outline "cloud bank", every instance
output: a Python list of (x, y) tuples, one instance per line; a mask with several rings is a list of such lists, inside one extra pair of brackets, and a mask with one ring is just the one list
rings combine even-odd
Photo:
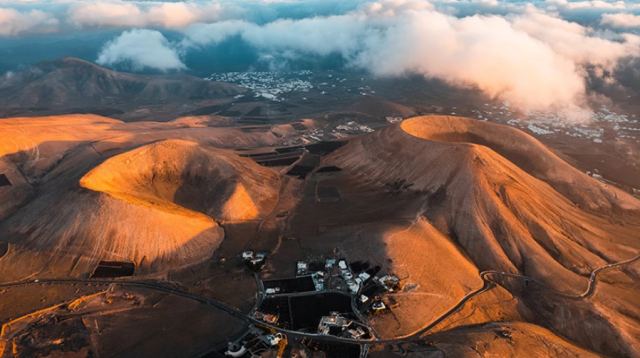
[(57, 19), (42, 11), (38, 10), (32, 10), (23, 12), (10, 8), (4, 8), (0, 7), (0, 36), (13, 36), (25, 34), (52, 32), (56, 30), (59, 23)]
[(80, 27), (148, 27), (171, 28), (180, 28), (191, 24), (216, 20), (222, 11), (222, 4), (215, 2), (200, 3), (192, 2), (166, 2), (143, 4), (121, 1), (92, 1), (79, 3), (72, 6), (69, 11), (68, 18), (71, 23)]
[(611, 26), (616, 28), (631, 29), (640, 29), (640, 15), (636, 15), (625, 13), (617, 13), (613, 14), (604, 14), (602, 17), (601, 24)]
[(159, 32), (154, 30), (140, 29), (133, 29), (135, 30), (126, 31), (114, 40), (105, 45), (98, 57), (97, 63), (104, 65), (114, 65), (118, 64), (127, 66), (134, 70), (153, 69), (163, 71), (187, 69), (179, 57), (177, 53), (166, 38)]
[[(271, 22), (281, 18), (297, 19), (318, 16), (340, 15), (368, 4), (376, 4), (377, 0), (183, 0), (98, 0), (94, 1), (78, 0), (0, 0), (0, 8), (11, 9), (20, 12), (39, 11), (63, 26), (58, 27), (65, 31), (75, 28), (99, 28), (146, 27), (157, 29), (176, 29), (199, 23), (207, 23), (224, 20), (242, 20), (255, 23)], [(395, 6), (431, 8), (447, 14), (463, 17), (478, 14), (503, 16), (521, 12), (531, 6), (545, 12), (561, 14), (564, 19), (579, 20), (600, 19), (600, 15), (624, 15), (633, 12), (637, 16), (640, 12), (640, 4), (636, 1), (608, 0), (549, 0), (527, 1), (502, 0), (394, 0)]]
[(287, 56), (324, 56), (338, 53), (352, 66), (363, 69), (380, 76), (400, 76), (411, 73), (444, 80), (454, 85), (477, 88), (492, 97), (503, 99), (525, 110), (574, 109), (582, 106), (586, 95), (585, 75), (587, 66), (598, 68), (601, 76), (613, 70), (621, 58), (639, 55), (639, 38), (633, 35), (601, 37), (591, 29), (546, 13), (534, 7), (526, 7), (522, 13), (508, 16), (484, 15), (457, 17), (440, 11), (424, 1), (388, 0), (371, 3), (357, 10), (341, 15), (308, 18), (296, 20), (284, 19), (260, 25), (242, 21), (226, 21), (189, 27), (184, 32), (186, 37), (182, 44), (184, 48), (216, 44), (231, 36), (237, 36), (270, 57)]
[[(19, 8), (0, 9), (0, 36), (14, 36), (25, 33), (41, 32), (56, 27), (60, 31), (123, 28), (125, 32), (106, 44), (99, 53), (98, 62), (106, 65), (127, 64), (133, 69), (179, 70), (187, 68), (184, 59), (190, 52), (214, 46), (232, 38), (239, 38), (257, 52), (260, 58), (278, 62), (338, 55), (351, 67), (366, 70), (377, 76), (402, 76), (406, 74), (419, 74), (429, 78), (437, 78), (454, 85), (477, 88), (492, 97), (502, 99), (525, 110), (580, 108), (588, 94), (587, 77), (596, 75), (609, 82), (621, 60), (640, 57), (640, 38), (637, 34), (640, 4), (631, 1), (569, 0), (519, 1), (493, 0), (240, 0), (142, 1), (107, 0), (90, 1), (68, 0), (52, 1), (30, 0)], [(163, 34), (169, 33), (176, 42), (170, 42)], [(16, 3), (0, 0), (0, 4)]]

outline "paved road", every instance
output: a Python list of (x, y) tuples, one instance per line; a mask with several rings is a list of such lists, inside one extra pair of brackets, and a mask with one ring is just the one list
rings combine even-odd
[[(388, 339), (374, 339), (363, 340), (294, 331), (261, 321), (235, 308), (220, 301), (197, 295), (175, 288), (167, 286), (163, 284), (146, 281), (100, 280), (94, 279), (46, 279), (25, 281), (0, 284), (0, 288), (4, 288), (31, 285), (58, 284), (75, 284), (79, 283), (101, 285), (109, 285), (113, 284), (125, 287), (134, 287), (145, 288), (159, 291), (196, 301), (206, 305), (212, 306), (248, 323), (266, 327), (291, 337), (316, 339), (315, 340), (365, 345), (378, 344), (397, 344), (416, 339), (433, 328), (451, 315), (459, 310), (472, 298), (490, 289), (500, 283), (493, 280), (490, 276), (495, 275), (514, 277), (535, 282), (532, 278), (523, 275), (489, 270), (481, 272), (480, 275), (484, 282), (483, 286), (466, 294), (457, 303), (426, 326), (409, 334)], [(610, 264), (597, 268), (591, 273), (588, 286), (582, 294), (576, 295), (561, 294), (570, 298), (579, 299), (591, 296), (594, 292), (597, 281), (597, 276), (603, 271), (631, 263), (640, 259), (640, 254), (630, 259)]]
[(552, 291), (561, 296), (572, 299), (582, 299), (590, 297), (594, 294), (597, 283), (597, 278), (599, 274), (605, 271), (632, 263), (635, 261), (640, 260), (640, 254), (629, 259), (605, 265), (595, 269), (591, 272), (587, 286), (582, 293), (573, 295), (565, 292), (559, 291), (544, 284), (528, 276), (519, 274), (504, 272), (490, 270), (481, 272), (481, 275), (485, 281), (489, 280), (496, 284), (501, 284), (493, 280), (490, 276), (495, 275), (510, 277), (536, 283), (539, 286), (547, 290)]
[(591, 273), (589, 281), (588, 286), (584, 292), (576, 298), (584, 298), (592, 296), (595, 291), (595, 288), (597, 284), (597, 277), (601, 272), (628, 264), (640, 259), (640, 254), (630, 259), (618, 262), (609, 264), (596, 269)]
[(4, 288), (33, 285), (76, 284), (111, 285), (117, 285), (125, 287), (131, 287), (144, 288), (158, 291), (192, 300), (218, 309), (223, 311), (234, 317), (249, 323), (272, 329), (273, 330), (293, 337), (308, 338), (324, 341), (363, 344), (372, 342), (368, 340), (361, 340), (330, 336), (313, 333), (300, 332), (283, 328), (257, 319), (241, 311), (236, 308), (217, 300), (197, 295), (161, 284), (147, 281), (129, 281), (98, 279), (41, 279), (37, 280), (32, 280), (0, 284), (0, 288)]

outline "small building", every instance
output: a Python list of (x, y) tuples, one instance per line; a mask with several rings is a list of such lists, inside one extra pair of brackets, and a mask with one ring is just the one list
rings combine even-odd
[(359, 301), (363, 304), (369, 301), (369, 297), (363, 294), (361, 294), (359, 298)]
[(275, 287), (271, 288), (267, 288), (265, 291), (266, 294), (269, 295), (273, 295), (278, 293), (282, 290), (281, 289), (280, 287)]
[(255, 257), (249, 261), (252, 266), (259, 266), (264, 264), (265, 262), (265, 258), (263, 257)]
[(371, 276), (370, 274), (366, 272), (363, 272), (359, 274), (358, 277), (361, 281), (362, 282), (366, 282)]
[(347, 270), (348, 268), (348, 267), (345, 260), (339, 260), (338, 265), (341, 270)]
[(335, 265), (336, 263), (336, 259), (326, 259), (325, 264), (325, 269), (328, 270), (332, 269)]
[(324, 290), (325, 284), (325, 278), (324, 280), (325, 273), (321, 271), (319, 271), (312, 274), (311, 277), (313, 281), (314, 285), (316, 291), (320, 291)]
[(357, 281), (353, 280), (348, 280), (346, 282), (350, 292), (353, 294), (357, 294), (360, 288), (360, 284)]
[(247, 250), (242, 252), (241, 256), (246, 265), (252, 270), (259, 271), (263, 268), (266, 263), (267, 254), (264, 252), (255, 252), (251, 250)]
[(362, 327), (357, 327), (354, 329), (349, 329), (348, 328), (347, 333), (349, 337), (355, 339), (359, 339), (366, 335), (366, 333)]
[(375, 312), (381, 312), (387, 309), (386, 305), (384, 303), (380, 298), (376, 298), (373, 302), (371, 306), (371, 309)]
[(260, 340), (264, 342), (266, 344), (270, 346), (274, 346), (278, 345), (283, 338), (283, 335), (280, 333), (274, 333), (276, 334), (271, 334), (260, 336)]
[(303, 261), (297, 261), (296, 264), (296, 275), (298, 276), (302, 276), (307, 274), (308, 272), (308, 263)]
[(389, 292), (393, 292), (399, 289), (399, 286), (400, 280), (397, 276), (393, 275), (386, 275), (379, 278), (379, 280), (380, 284)]
[(346, 318), (342, 316), (337, 312), (332, 312), (327, 316), (322, 316), (318, 328), (318, 333), (326, 335), (339, 335), (346, 331), (353, 323), (351, 320)]

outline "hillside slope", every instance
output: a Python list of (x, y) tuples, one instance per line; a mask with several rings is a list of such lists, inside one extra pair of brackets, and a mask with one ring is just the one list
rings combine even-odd
[(102, 113), (112, 115), (123, 115), (128, 111), (146, 106), (161, 107), (172, 103), (183, 106), (194, 101), (209, 100), (233, 96), (246, 90), (235, 85), (225, 83), (209, 81), (186, 75), (141, 75), (114, 71), (86, 61), (75, 58), (65, 58), (60, 60), (42, 63), (16, 73), (0, 81), (0, 116), (11, 116), (34, 113), (48, 114), (69, 113)]
[[(638, 269), (630, 268), (620, 272), (616, 281), (599, 283), (599, 294), (588, 300), (577, 298), (585, 291), (592, 271), (609, 263), (625, 260), (640, 254), (640, 202), (626, 193), (597, 181), (571, 167), (532, 137), (516, 129), (458, 117), (438, 116), (426, 116), (413, 118), (371, 134), (356, 138), (324, 159), (323, 165), (339, 167), (349, 180), (376, 191), (400, 190), (395, 195), (420, 204), (416, 215), (425, 218), (453, 242), (481, 271), (490, 270), (528, 276), (534, 283), (523, 290), (524, 281), (499, 275), (495, 278), (515, 296), (524, 303), (549, 327), (595, 351), (627, 355), (637, 354), (638, 338), (637, 319), (640, 309), (632, 298), (637, 292), (637, 285), (627, 285), (620, 282), (637, 282), (640, 277)], [(395, 261), (397, 255), (386, 247), (387, 255)], [(404, 271), (421, 271), (416, 267), (404, 267)], [(404, 247), (417, 247), (414, 243)], [(430, 235), (432, 241), (438, 236)]]
[(250, 159), (242, 158), (230, 152), (212, 148), (203, 148), (196, 143), (182, 140), (169, 140), (153, 143), (113, 157), (96, 167), (80, 179), (80, 186), (131, 203), (140, 203), (169, 210), (180, 207), (188, 208), (221, 220), (253, 220), (272, 210), (276, 200), (280, 177), (273, 171), (259, 166)]
[(200, 262), (210, 257), (225, 237), (219, 222), (257, 220), (271, 211), (277, 199), (280, 183), (277, 173), (220, 147), (251, 145), (271, 145), (293, 133), (292, 127), (286, 125), (262, 132), (245, 133), (239, 129), (202, 127), (198, 124), (141, 122), (129, 124), (103, 117), (75, 115), (57, 117), (9, 119), (0, 122), (0, 133), (11, 140), (0, 145), (0, 163), (14, 185), (0, 188), (0, 196), (12, 202), (0, 212), (0, 238), (8, 244), (9, 250), (0, 260), (4, 280), (19, 279), (35, 275), (42, 277), (81, 276), (91, 272), (99, 260), (121, 260), (134, 262), (137, 273), (157, 273)]

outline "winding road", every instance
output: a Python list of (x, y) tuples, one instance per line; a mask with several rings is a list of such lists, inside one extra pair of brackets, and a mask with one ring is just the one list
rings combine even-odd
[(525, 280), (526, 281), (533, 282), (545, 289), (551, 291), (553, 291), (557, 294), (563, 297), (573, 299), (582, 299), (590, 297), (594, 294), (597, 283), (597, 276), (604, 271), (632, 263), (640, 259), (640, 254), (629, 259), (605, 265), (595, 269), (591, 272), (587, 286), (583, 292), (577, 295), (573, 295), (548, 287), (544, 284), (526, 275), (490, 270), (481, 272), (480, 274), (483, 280), (492, 282), (500, 285), (500, 283), (495, 281), (490, 278), (491, 275), (497, 275)]
[[(159, 283), (147, 281), (135, 281), (88, 279), (45, 279), (14, 282), (0, 284), (0, 288), (6, 288), (31, 285), (75, 284), (114, 285), (125, 287), (134, 287), (154, 290), (192, 300), (221, 310), (232, 316), (248, 323), (265, 327), (292, 337), (309, 338), (317, 340), (364, 345), (381, 344), (396, 344), (416, 339), (433, 328), (463, 307), (472, 298), (500, 284), (490, 276), (499, 275), (523, 279), (535, 282), (535, 280), (527, 276), (490, 270), (481, 272), (480, 275), (484, 282), (483, 286), (466, 294), (453, 306), (427, 325), (409, 334), (387, 339), (374, 338), (366, 340), (332, 336), (313, 333), (300, 332), (283, 328), (257, 319), (229, 305), (217, 300), (197, 295)], [(632, 258), (614, 263), (608, 264), (593, 270), (590, 276), (588, 285), (584, 292), (578, 295), (570, 295), (561, 292), (557, 293), (569, 298), (580, 299), (590, 297), (594, 293), (598, 275), (604, 271), (626, 265), (640, 259), (640, 254)]]

